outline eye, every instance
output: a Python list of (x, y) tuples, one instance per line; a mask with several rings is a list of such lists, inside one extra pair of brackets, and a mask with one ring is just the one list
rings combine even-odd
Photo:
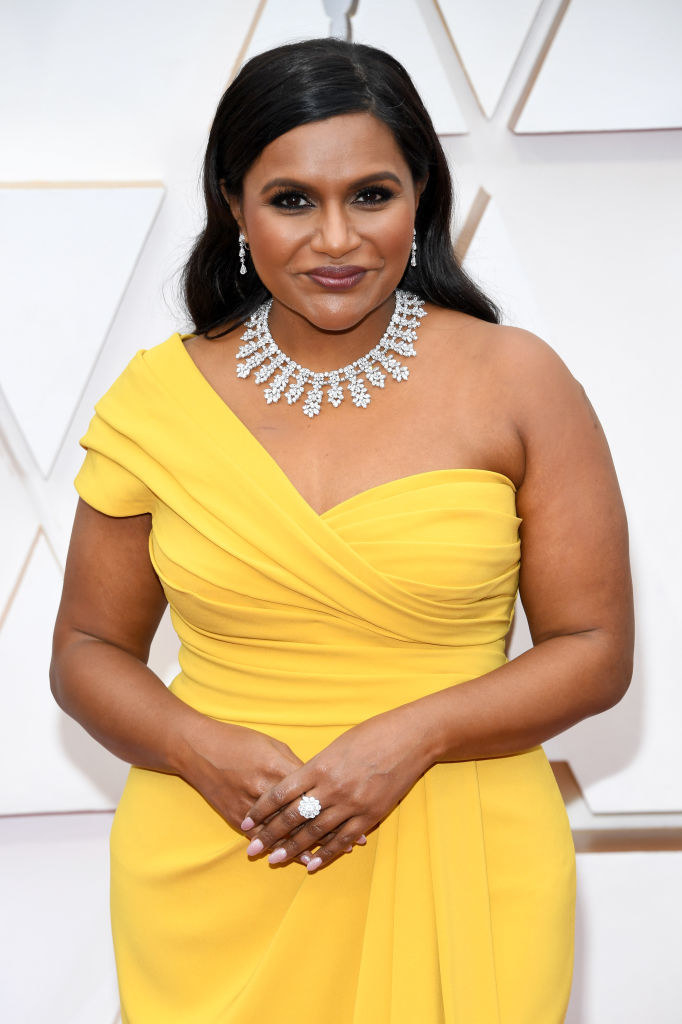
[(270, 200), (271, 204), (280, 208), (290, 210), (296, 210), (305, 208), (310, 205), (308, 198), (303, 193), (291, 190), (284, 190), (275, 194)]
[(376, 206), (384, 203), (393, 198), (394, 193), (389, 189), (383, 186), (373, 186), (362, 189), (356, 196), (355, 201), (360, 203), (360, 205), (371, 206)]

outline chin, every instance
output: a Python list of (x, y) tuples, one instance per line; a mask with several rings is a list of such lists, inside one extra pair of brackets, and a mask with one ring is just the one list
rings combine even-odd
[(395, 290), (393, 286), (386, 294), (384, 290), (372, 289), (372, 295), (360, 288), (341, 293), (323, 293), (313, 299), (291, 305), (291, 308), (304, 317), (312, 324), (321, 330), (332, 331), (350, 330), (393, 296)]

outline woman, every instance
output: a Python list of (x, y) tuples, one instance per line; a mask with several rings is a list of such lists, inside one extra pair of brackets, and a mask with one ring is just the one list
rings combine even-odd
[[(529, 332), (499, 325), (496, 309), (454, 263), (449, 236), (451, 194), (446, 162), (427, 113), (402, 67), (381, 51), (332, 40), (313, 40), (269, 52), (248, 62), (220, 101), (205, 157), (206, 226), (189, 260), (184, 284), (195, 331), (139, 352), (100, 402), (82, 444), (88, 453), (76, 480), (79, 500), (56, 630), (51, 678), (58, 703), (109, 749), (133, 765), (112, 829), (112, 918), (124, 1018), (132, 1024), (324, 1020), (341, 1024), (553, 1024), (563, 1019), (571, 984), (575, 859), (566, 815), (540, 742), (621, 699), (631, 673), (632, 617), (625, 517), (605, 438), (582, 390), (552, 350)], [(181, 641), (180, 672), (168, 691), (145, 664), (166, 601)], [(520, 588), (535, 647), (508, 664), (503, 653), (519, 579)]]

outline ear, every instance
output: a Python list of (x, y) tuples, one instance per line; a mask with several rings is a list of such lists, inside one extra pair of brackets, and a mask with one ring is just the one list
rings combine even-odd
[(241, 204), (239, 197), (227, 192), (224, 182), (220, 181), (220, 188), (222, 195), (229, 207), (231, 214), (237, 223), (240, 230), (246, 237), (246, 231), (242, 213)]

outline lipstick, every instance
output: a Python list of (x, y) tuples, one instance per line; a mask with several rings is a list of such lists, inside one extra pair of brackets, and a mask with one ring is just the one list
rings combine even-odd
[(355, 286), (363, 277), (366, 271), (363, 267), (351, 265), (342, 266), (327, 266), (317, 267), (307, 272), (307, 276), (321, 286), (333, 290), (346, 290)]

